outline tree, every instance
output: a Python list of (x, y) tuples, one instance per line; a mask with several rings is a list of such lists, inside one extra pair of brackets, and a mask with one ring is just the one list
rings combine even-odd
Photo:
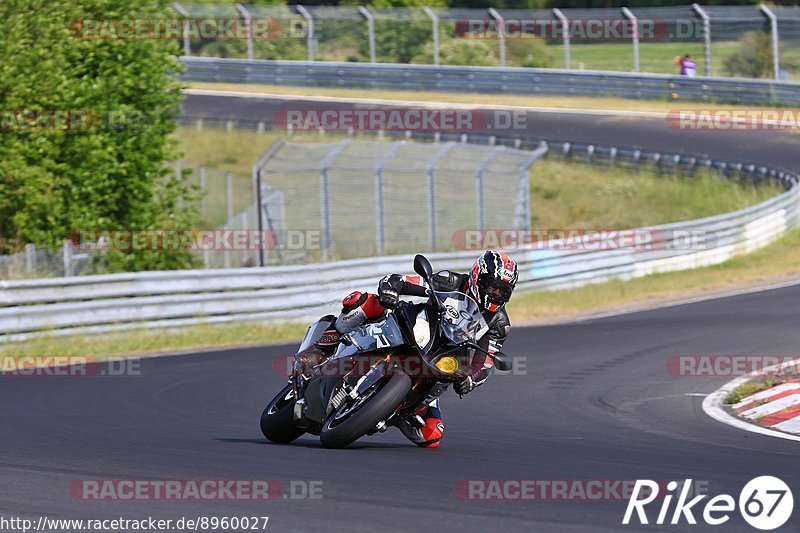
[[(0, 36), (0, 108), (3, 112), (0, 139), (0, 252), (14, 252), (27, 243), (54, 248), (75, 231), (192, 227), (194, 213), (179, 207), (179, 197), (192, 195), (183, 182), (163, 164), (177, 157), (177, 147), (171, 138), (182, 97), (176, 75), (182, 68), (174, 57), (179, 51), (177, 40), (89, 38), (100, 34), (86, 31), (92, 20), (167, 19), (176, 17), (164, 2), (155, 6), (151, 0), (83, 0), (79, 3), (51, 2), (47, 0), (5, 0), (0, 10), (5, 30)], [(182, 251), (141, 254), (129, 253), (109, 254), (112, 269), (176, 268), (191, 264), (189, 253)], [(43, 122), (48, 113), (69, 118), (65, 121)]]

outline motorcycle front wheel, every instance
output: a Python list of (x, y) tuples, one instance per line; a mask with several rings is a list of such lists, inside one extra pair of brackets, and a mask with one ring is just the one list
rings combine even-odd
[(277, 395), (271, 400), (264, 410), (261, 416), (260, 426), (262, 432), (266, 438), (273, 442), (280, 443), (288, 443), (293, 441), (303, 435), (306, 432), (295, 425), (293, 413), (295, 403), (294, 392), (290, 383)]
[(356, 400), (347, 397), (327, 418), (320, 433), (320, 439), (323, 446), (327, 448), (344, 448), (375, 428), (377, 424), (391, 415), (407, 394), (411, 386), (411, 379), (405, 374), (401, 372), (394, 372), (387, 381), (378, 383), (375, 388)]

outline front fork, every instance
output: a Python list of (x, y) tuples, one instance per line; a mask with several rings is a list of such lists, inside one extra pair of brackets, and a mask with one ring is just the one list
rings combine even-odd
[[(341, 378), (334, 380), (342, 386), (331, 386), (330, 390), (325, 390), (323, 396), (325, 417), (329, 415), (347, 398), (354, 400), (365, 394), (382, 379), (386, 376), (390, 375), (394, 366), (391, 355), (387, 355), (386, 357), (378, 361), (362, 376), (352, 375), (352, 370)], [(294, 373), (290, 380), (297, 399), (294, 407), (293, 416), (296, 424), (301, 427), (305, 427), (306, 421), (306, 411), (308, 404), (305, 394), (310, 382), (316, 379), (328, 381), (319, 384), (326, 387), (331, 385), (328, 378), (321, 376), (309, 377), (301, 373)]]

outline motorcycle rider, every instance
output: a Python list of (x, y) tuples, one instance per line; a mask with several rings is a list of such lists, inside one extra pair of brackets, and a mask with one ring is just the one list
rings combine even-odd
[[(512, 294), (518, 279), (518, 268), (516, 262), (504, 252), (487, 250), (477, 259), (469, 273), (460, 273), (444, 270), (434, 273), (432, 280), (432, 289), (439, 291), (458, 291), (466, 293), (478, 303), (489, 328), (487, 332), (478, 344), (490, 354), (500, 350), (510, 330), (510, 323), (505, 307)], [(382, 317), (386, 309), (392, 309), (397, 306), (402, 295), (426, 297), (426, 285), (420, 276), (392, 274), (380, 279), (377, 294), (354, 292), (344, 298), (342, 311), (333, 324), (305, 355), (306, 364), (316, 365), (333, 352), (342, 334), (352, 331), (365, 323)], [(437, 447), (443, 435), (444, 425), (437, 395), (410, 420), (402, 420), (397, 426), (407, 438), (419, 446), (433, 448)], [(484, 383), (492, 367), (491, 358), (479, 354), (474, 357), (471, 375), (454, 384), (454, 389), (461, 397)]]

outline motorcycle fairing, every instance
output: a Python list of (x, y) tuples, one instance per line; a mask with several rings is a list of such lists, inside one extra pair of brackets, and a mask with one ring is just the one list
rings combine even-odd
[(342, 336), (341, 341), (330, 361), (337, 359), (397, 346), (404, 345), (404, 340), (401, 330), (394, 316), (390, 314), (381, 321), (366, 324), (349, 333)]

